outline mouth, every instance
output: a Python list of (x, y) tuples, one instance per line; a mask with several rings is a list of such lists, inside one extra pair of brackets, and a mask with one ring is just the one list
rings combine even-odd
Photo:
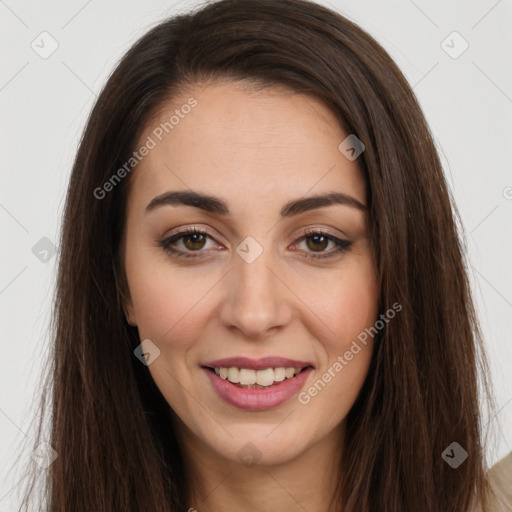
[(244, 389), (265, 389), (276, 388), (293, 379), (303, 372), (309, 369), (313, 369), (312, 365), (308, 364), (304, 366), (279, 366), (260, 369), (247, 368), (234, 366), (202, 366), (207, 370), (213, 373), (237, 387)]
[[(202, 369), (205, 373), (213, 389), (222, 400), (234, 407), (248, 411), (257, 411), (270, 410), (286, 403), (306, 385), (308, 379), (314, 370), (314, 365), (280, 358), (271, 360), (248, 361), (252, 368), (248, 367), (247, 358), (243, 361), (237, 358), (236, 363), (241, 366), (234, 366), (234, 359), (216, 361), (212, 364), (202, 365)], [(273, 364), (278, 366), (268, 366), (269, 362)]]

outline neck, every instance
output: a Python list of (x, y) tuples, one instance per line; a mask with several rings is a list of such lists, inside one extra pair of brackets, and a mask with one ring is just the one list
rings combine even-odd
[(335, 494), (338, 482), (344, 427), (343, 422), (327, 436), (292, 460), (286, 460), (278, 464), (246, 466), (239, 461), (224, 458), (192, 437), (192, 432), (182, 435), (184, 449), (185, 463), (190, 482), (189, 510), (200, 512), (232, 512), (265, 510), (267, 512), (280, 512), (284, 510), (292, 512), (331, 512), (337, 500)]

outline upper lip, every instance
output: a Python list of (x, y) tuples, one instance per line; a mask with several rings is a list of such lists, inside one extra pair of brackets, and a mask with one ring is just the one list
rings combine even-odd
[(228, 368), (232, 367), (249, 369), (260, 370), (271, 368), (283, 367), (287, 368), (291, 367), (298, 368), (302, 368), (310, 366), (314, 367), (312, 363), (286, 358), (270, 356), (258, 359), (253, 359), (245, 357), (236, 357), (220, 359), (204, 363), (202, 366), (213, 368), (218, 368), (223, 367)]

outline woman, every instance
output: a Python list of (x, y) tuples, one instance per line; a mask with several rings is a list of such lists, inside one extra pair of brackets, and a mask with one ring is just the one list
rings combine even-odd
[(54, 329), (51, 445), (58, 455), (48, 468), (48, 511), (188, 510), (435, 511), (489, 510), (477, 390), (479, 365), (486, 386), (486, 367), (450, 198), (429, 129), (408, 83), (381, 46), (353, 23), (326, 8), (301, 0), (224, 0), (163, 22), (143, 37), (126, 54), (106, 84), (88, 120), (72, 172), (64, 215)]

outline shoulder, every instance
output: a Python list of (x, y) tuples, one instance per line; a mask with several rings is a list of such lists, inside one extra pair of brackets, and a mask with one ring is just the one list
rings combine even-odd
[(488, 480), (493, 491), (493, 495), (489, 504), (489, 512), (512, 512), (512, 452), (511, 452), (492, 467), (487, 474)]

